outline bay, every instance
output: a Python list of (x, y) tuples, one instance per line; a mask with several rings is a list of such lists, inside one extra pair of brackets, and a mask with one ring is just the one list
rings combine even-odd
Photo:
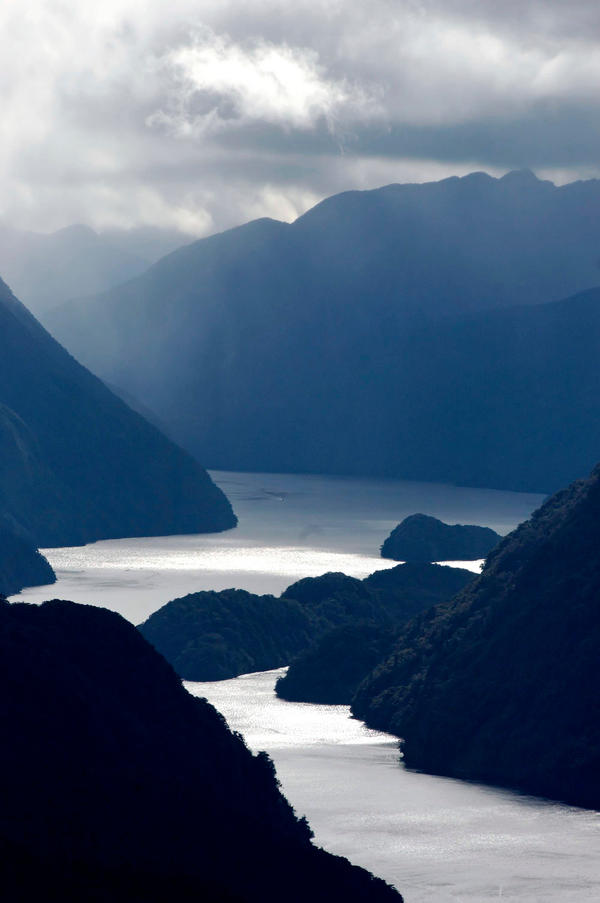
[[(428, 513), (450, 523), (469, 523), (490, 526), (503, 535), (527, 517), (543, 500), (539, 495), (392, 480), (357, 479), (327, 476), (212, 472), (213, 479), (227, 494), (239, 519), (239, 526), (224, 533), (188, 536), (144, 537), (96, 542), (85, 546), (43, 550), (59, 579), (52, 587), (34, 587), (12, 598), (37, 603), (54, 597), (111, 608), (137, 624), (168, 601), (198, 590), (234, 588), (279, 595), (293, 581), (335, 570), (360, 578), (395, 563), (379, 558), (379, 547), (395, 525), (409, 514)], [(480, 562), (468, 562), (462, 565), (478, 572)]]

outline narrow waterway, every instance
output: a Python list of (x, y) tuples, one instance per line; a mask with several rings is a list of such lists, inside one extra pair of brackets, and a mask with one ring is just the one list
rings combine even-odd
[(407, 903), (487, 903), (495, 899), (534, 903), (595, 903), (600, 900), (600, 814), (484, 786), (411, 772), (400, 766), (396, 739), (369, 729), (350, 716), (348, 708), (286, 702), (274, 697), (274, 682), (284, 669), (213, 683), (185, 683), (190, 692), (207, 698), (225, 715), (231, 728), (240, 731), (254, 752), (265, 748), (274, 760), (283, 790), (298, 813), (307, 816), (319, 845), (365, 867), (401, 889)]
[[(348, 716), (348, 709), (279, 702), (272, 692), (276, 674), (270, 672), (218, 683), (188, 685), (191, 692), (207, 696), (256, 750), (265, 748), (274, 758), (283, 789), (299, 813), (307, 815), (320, 844), (364, 866), (401, 888), (408, 903), (484, 903), (498, 899), (532, 903), (596, 903), (600, 900), (600, 816), (592, 813), (467, 783), (408, 772), (399, 765), (396, 740), (369, 730)], [(105, 606), (138, 623), (168, 600), (196, 590), (232, 587), (277, 594), (298, 578), (337, 570), (360, 577), (391, 564), (378, 557), (379, 547), (392, 528), (407, 515), (422, 512), (450, 522), (487, 525), (504, 534), (525, 518), (543, 501), (540, 496), (430, 484), (297, 475), (215, 473), (215, 479), (229, 495), (240, 520), (237, 529), (215, 535), (142, 538), (100, 542), (79, 548), (46, 550), (58, 577), (57, 585), (26, 590), (13, 600), (35, 602), (56, 597)]]

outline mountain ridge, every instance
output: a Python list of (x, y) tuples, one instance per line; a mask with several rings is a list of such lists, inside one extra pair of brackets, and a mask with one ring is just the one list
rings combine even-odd
[(236, 523), (230, 504), (200, 465), (120, 400), (97, 378), (75, 361), (46, 331), (0, 279), (0, 325), (4, 346), (0, 362), (0, 435), (4, 441), (0, 467), (1, 516), (7, 517), (38, 546), (75, 545), (103, 538), (229, 529)]
[[(95, 372), (153, 409), (177, 441), (214, 469), (354, 474), (447, 482), (495, 488), (549, 491), (589, 471), (597, 455), (598, 442), (581, 427), (589, 418), (599, 372), (594, 360), (586, 361), (582, 395), (570, 381), (557, 395), (555, 370), (577, 365), (570, 321), (583, 316), (582, 332), (596, 330), (595, 313), (573, 301), (599, 282), (596, 215), (600, 198), (600, 183), (594, 180), (558, 187), (526, 173), (511, 173), (501, 179), (479, 174), (418, 185), (395, 185), (363, 192), (346, 192), (323, 201), (290, 225), (264, 218), (191, 244), (162, 259), (146, 274), (99, 297), (71, 303), (47, 317), (49, 328)], [(536, 341), (537, 320), (546, 331), (555, 359)], [(486, 360), (477, 343), (476, 329), (481, 330), (493, 362)], [(505, 360), (499, 359), (500, 331), (506, 336)]]

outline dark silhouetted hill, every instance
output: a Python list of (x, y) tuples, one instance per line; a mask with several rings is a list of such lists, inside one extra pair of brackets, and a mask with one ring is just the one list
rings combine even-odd
[(427, 563), (407, 562), (407, 563), (376, 571), (363, 581), (364, 585), (375, 597), (388, 614), (390, 618), (398, 622), (405, 621), (418, 612), (437, 604), (443, 599), (449, 599), (474, 578), (473, 572), (465, 569)]
[[(472, 572), (435, 565), (413, 565), (399, 565), (387, 571), (374, 574), (362, 581), (339, 573), (329, 573), (316, 578), (305, 578), (289, 586), (280, 597), (254, 595), (242, 590), (204, 591), (171, 601), (155, 612), (139, 627), (140, 632), (170, 663), (182, 678), (199, 681), (226, 679), (244, 673), (280, 667), (291, 663), (289, 684), (281, 684), (291, 686), (298, 657), (314, 643), (319, 650), (319, 644), (331, 631), (363, 625), (380, 625), (390, 637), (395, 626), (423, 609), (451, 597), (473, 577)], [(354, 635), (351, 628), (343, 637)], [(370, 668), (361, 673), (361, 680)]]
[(404, 519), (391, 533), (384, 542), (381, 548), (381, 557), (402, 561), (427, 562), (444, 560), (449, 561), (483, 559), (500, 540), (501, 536), (490, 528), (470, 525), (449, 525), (433, 517), (422, 514), (415, 514)]
[(17, 593), (25, 587), (51, 584), (56, 581), (54, 571), (44, 556), (24, 537), (18, 535), (0, 521), (0, 596), (8, 596)]
[(139, 628), (144, 637), (166, 658), (181, 677), (190, 680), (220, 680), (251, 672), (271, 669), (285, 665), (310, 642), (314, 629), (312, 621), (299, 604), (290, 600), (252, 594), (243, 590), (227, 589), (219, 592), (207, 591), (195, 593), (168, 603), (150, 616)]
[(600, 369), (597, 361), (598, 315), (592, 296), (555, 305), (551, 303), (599, 283), (597, 215), (600, 181), (593, 180), (557, 187), (523, 171), (496, 180), (482, 173), (420, 185), (392, 185), (372, 191), (342, 193), (326, 200), (290, 225), (265, 219), (196, 242), (165, 257), (142, 276), (103, 295), (66, 305), (47, 319), (51, 329), (88, 367), (154, 409), (174, 437), (208, 466), (226, 469), (376, 475), (494, 487), (548, 491), (590, 471), (600, 445)]
[(0, 373), (0, 515), (15, 525), (18, 533), (27, 533), (36, 546), (72, 545), (107, 538), (215, 531), (233, 527), (236, 521), (228, 501), (199, 464), (128, 407), (57, 344), (0, 280), (0, 334), (2, 338)]
[(279, 599), (268, 595), (260, 596), (242, 590), (228, 589), (218, 592), (204, 591), (171, 601), (150, 616), (139, 628), (144, 637), (168, 660), (182, 678), (192, 680), (208, 680), (225, 679), (244, 673), (275, 668), (285, 665), (315, 638), (335, 626), (358, 619), (374, 617), (378, 611), (377, 603), (361, 581), (344, 575), (331, 573), (317, 578), (306, 578), (290, 586)]
[(213, 706), (188, 694), (173, 671), (132, 626), (116, 614), (97, 608), (56, 601), (39, 606), (0, 604), (0, 768), (3, 775), (0, 812), (0, 851), (3, 897), (11, 902), (85, 900), (101, 903), (162, 903), (166, 900), (249, 903), (324, 901), (340, 898), (358, 903), (401, 900), (394, 890), (366, 872), (313, 846), (305, 820), (299, 820), (279, 790), (271, 760), (263, 753), (252, 755), (239, 735), (232, 734)]
[(359, 685), (379, 663), (386, 659), (393, 646), (401, 625), (418, 613), (452, 597), (474, 579), (474, 575), (467, 570), (431, 564), (406, 563), (393, 568), (377, 571), (362, 581), (363, 591), (367, 591), (374, 603), (371, 612), (360, 611), (317, 636), (310, 645), (292, 660), (286, 673), (276, 684), (276, 694), (286, 700), (328, 704), (350, 704)]
[(388, 657), (398, 633), (391, 624), (372, 621), (359, 621), (331, 629), (292, 660), (286, 672), (276, 683), (276, 695), (289, 701), (334, 705), (349, 705), (359, 685), (381, 661)]
[(414, 618), (401, 633), (390, 657), (361, 685), (353, 703), (352, 711), (370, 725), (402, 736), (406, 765), (431, 772), (509, 786), (592, 808), (600, 808), (600, 552), (600, 468), (596, 468), (589, 479), (575, 483), (550, 498), (531, 518), (510, 534), (489, 554), (483, 573), (451, 601)]

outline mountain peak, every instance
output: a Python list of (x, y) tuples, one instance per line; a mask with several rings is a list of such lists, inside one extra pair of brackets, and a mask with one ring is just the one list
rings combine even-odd
[(523, 169), (513, 170), (507, 173), (498, 180), (499, 182), (506, 183), (528, 185), (535, 183), (540, 183), (545, 180), (540, 180), (530, 168), (524, 168)]

